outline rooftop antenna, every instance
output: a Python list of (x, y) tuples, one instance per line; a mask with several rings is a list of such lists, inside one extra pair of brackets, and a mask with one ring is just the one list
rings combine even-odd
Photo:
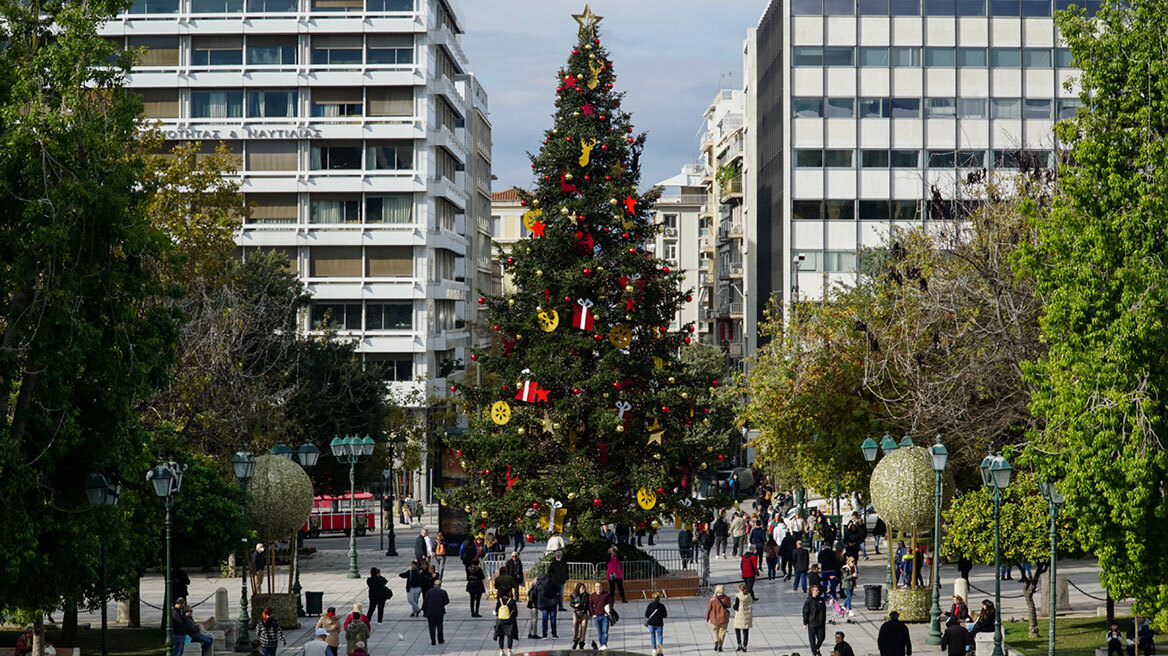
[(725, 79), (733, 77), (733, 71), (729, 71), (724, 73), (720, 74), (719, 79), (719, 92), (725, 88), (725, 82), (724, 84)]

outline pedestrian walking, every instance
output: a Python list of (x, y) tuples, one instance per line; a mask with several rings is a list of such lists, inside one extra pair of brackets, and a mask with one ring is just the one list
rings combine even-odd
[(409, 617), (416, 617), (420, 612), (420, 599), (423, 592), (423, 575), (419, 568), (419, 561), (415, 560), (411, 562), (410, 569), (399, 574), (399, 577), (406, 580), (406, 584), (407, 600), (412, 609)]
[(573, 643), (571, 649), (584, 648), (590, 616), (589, 601), (589, 594), (586, 587), (583, 583), (577, 583), (575, 589), (572, 593), (569, 601), (573, 614)]
[(518, 596), (516, 592), (516, 586), (514, 580), (509, 573), (506, 567), (500, 567), (493, 581), (492, 586), (496, 592), (496, 596), (501, 595), (504, 590), (508, 591), (512, 599), (518, 600)]
[(370, 569), (370, 575), (366, 580), (368, 591), (369, 606), (370, 610), (369, 615), (372, 620), (375, 610), (377, 614), (377, 622), (382, 624), (385, 604), (388, 599), (392, 598), (392, 593), (388, 586), (388, 581), (381, 574), (379, 569), (375, 567)]
[(841, 566), (834, 548), (829, 543), (825, 542), (818, 554), (817, 561), (819, 565), (820, 575), (825, 584), (825, 596), (837, 597), (838, 573)]
[(557, 551), (560, 551), (566, 547), (564, 539), (559, 532), (553, 531), (548, 541), (545, 549), (545, 553), (553, 553)]
[[(593, 591), (589, 598), (589, 610), (597, 630), (597, 638), (600, 650), (606, 650), (610, 626), (616, 620), (616, 613), (612, 606), (616, 600), (610, 591), (604, 589), (600, 582), (594, 582)], [(593, 650), (597, 650), (597, 641), (593, 640), (591, 645)]]
[(746, 584), (740, 584), (738, 594), (734, 597), (733, 608), (735, 612), (734, 619), (734, 626), (737, 646), (735, 651), (748, 652), (749, 632), (753, 624), (753, 616), (752, 612), (753, 598), (750, 594)]
[(969, 573), (971, 572), (973, 565), (972, 561), (968, 558), (966, 554), (962, 553), (958, 558), (957, 565), (960, 577), (964, 579), (968, 584), (969, 578)]
[(727, 545), (729, 534), (729, 524), (726, 519), (724, 511), (720, 511), (712, 527), (713, 528), (715, 556), (726, 558)]
[(419, 569), (422, 586), (421, 591), (423, 595), (432, 588), (434, 580), (437, 578), (435, 570), (433, 569), (428, 561), (423, 560), (419, 564)]
[(606, 567), (606, 577), (609, 583), (609, 589), (615, 602), (615, 590), (619, 588), (622, 603), (627, 603), (623, 581), (623, 570), (616, 546), (609, 548), (609, 558)]
[(845, 635), (841, 630), (834, 633), (835, 643), (833, 647), (833, 654), (840, 656), (855, 656), (854, 649), (845, 641)]
[(447, 547), (444, 536), (442, 532), (438, 532), (434, 544), (434, 568), (439, 579), (444, 578), (444, 570), (447, 558)]
[(761, 554), (767, 538), (767, 531), (764, 530), (761, 518), (760, 519), (755, 521), (754, 525), (748, 535), (748, 543), (755, 547), (755, 554)]
[(857, 564), (854, 556), (848, 556), (847, 561), (841, 569), (840, 579), (840, 583), (844, 596), (844, 601), (843, 605), (847, 610), (852, 610), (853, 598), (857, 580), (859, 576)]
[(352, 608), (352, 612), (345, 618), (342, 625), (345, 631), (346, 639), (346, 644), (350, 651), (357, 642), (367, 640), (371, 633), (371, 624), (367, 615), (363, 614), (363, 609), (361, 603), (355, 603)]
[(538, 597), (539, 593), (537, 584), (533, 581), (527, 592), (527, 607), (529, 610), (528, 634), (527, 639), (539, 639), (540, 637), (537, 632), (539, 618)]
[(547, 565), (547, 573), (556, 586), (554, 597), (557, 602), (557, 611), (566, 611), (567, 609), (563, 607), (563, 592), (564, 586), (569, 576), (569, 572), (567, 563), (564, 559), (562, 551), (558, 550), (554, 553), (553, 560)]
[(646, 619), (645, 623), (649, 630), (652, 648), (657, 655), (662, 654), (663, 648), (663, 625), (664, 619), (668, 616), (667, 611), (664, 605), (661, 601), (661, 594), (659, 591), (654, 593), (653, 600), (646, 609), (645, 614)]
[(866, 528), (854, 512), (852, 517), (845, 529), (843, 538), (846, 545), (846, 555), (855, 558), (859, 558), (861, 547), (866, 537)]
[(473, 558), (467, 569), (467, 577), (466, 590), (469, 596), (470, 604), (471, 617), (481, 617), (480, 611), (481, 599), (486, 592), (485, 585), (485, 574), (482, 570), (478, 558)]
[(304, 645), (300, 652), (300, 656), (326, 656), (329, 652), (329, 647), (327, 643), (328, 637), (328, 631), (318, 628), (314, 630), (314, 638)]
[(503, 567), (513, 580), (514, 590), (514, 598), (519, 599), (519, 591), (525, 586), (524, 568), (517, 551), (513, 551), (510, 558)]
[(813, 585), (810, 589), (809, 595), (804, 602), (802, 612), (803, 624), (808, 636), (809, 647), (813, 656), (821, 656), (820, 650), (825, 638), (826, 614), (826, 603), (819, 585)]
[(755, 550), (755, 546), (752, 543), (748, 548), (741, 561), (741, 572), (746, 590), (753, 600), (757, 600), (757, 596), (754, 593), (754, 586), (759, 570), (759, 566), (758, 557)]
[[(261, 650), (265, 656), (275, 656), (279, 646), (287, 646), (282, 630), (271, 606), (267, 606), (262, 610), (257, 623), (257, 628), (261, 645)], [(176, 653), (176, 656), (181, 656), (181, 651)]]
[(263, 580), (263, 575), (266, 565), (266, 560), (265, 547), (263, 543), (256, 543), (250, 558), (251, 564), (252, 590), (258, 594), (262, 591), (260, 585)]
[(338, 656), (339, 638), (341, 627), (340, 619), (336, 615), (336, 607), (329, 607), (324, 615), (320, 617), (315, 627), (318, 630), (325, 630), (327, 634), (326, 641), (326, 656)]
[(958, 617), (951, 615), (946, 622), (946, 629), (941, 639), (940, 650), (951, 655), (964, 655), (973, 643), (973, 641), (967, 629), (961, 622)]
[(553, 580), (549, 574), (545, 573), (538, 576), (533, 587), (537, 592), (536, 605), (540, 613), (541, 638), (548, 638), (549, 624), (552, 638), (558, 638), (557, 621), (559, 607), (562, 600), (558, 593), (560, 586)]
[(899, 612), (891, 611), (888, 616), (888, 620), (881, 625), (878, 634), (877, 644), (880, 656), (911, 656), (912, 648), (910, 635), (907, 626), (899, 620)]
[(433, 558), (433, 542), (428, 534), (428, 530), (423, 528), (415, 539), (414, 546), (414, 557), (419, 563), (428, 562)]
[(774, 539), (773, 535), (769, 535), (766, 543), (763, 548), (763, 552), (766, 560), (769, 581), (775, 580), (776, 576), (776, 570), (778, 562), (778, 545)]
[(809, 570), (810, 560), (810, 554), (808, 549), (804, 548), (802, 540), (796, 540), (792, 555), (792, 565), (794, 572), (793, 590), (798, 590), (801, 584), (804, 592), (807, 592), (807, 574)]
[(730, 522), (729, 529), (730, 535), (732, 542), (732, 557), (739, 557), (743, 551), (744, 541), (746, 533), (746, 521), (739, 512), (735, 512)]
[(788, 531), (779, 544), (779, 548), (778, 552), (780, 561), (780, 570), (783, 575), (785, 581), (789, 581), (793, 578), (794, 572), (793, 562), (796, 540), (793, 533)]
[(506, 656), (511, 656), (514, 643), (518, 638), (517, 619), (517, 604), (512, 595), (512, 590), (508, 588), (499, 592), (494, 613), (496, 619), (495, 623), (494, 636), (499, 646), (499, 656), (504, 656), (504, 644), (506, 644)]
[(877, 517), (872, 533), (874, 544), (874, 551), (877, 555), (881, 554), (879, 546), (881, 538), (887, 536), (887, 526), (881, 517)]
[(688, 565), (693, 559), (693, 549), (694, 543), (692, 531), (689, 526), (684, 526), (678, 533), (678, 546), (682, 569), (686, 569)]
[(723, 645), (727, 632), (732, 604), (731, 598), (724, 594), (724, 585), (717, 585), (713, 594), (708, 602), (705, 621), (711, 625), (714, 639), (714, 651), (723, 652)]
[(357, 641), (352, 650), (348, 652), (348, 656), (370, 656), (367, 647), (367, 643), (364, 641)]
[(443, 627), (445, 608), (449, 603), (449, 597), (446, 591), (441, 588), (441, 579), (435, 579), (430, 590), (425, 593), (422, 605), (422, 613), (426, 617), (432, 646), (444, 643)]

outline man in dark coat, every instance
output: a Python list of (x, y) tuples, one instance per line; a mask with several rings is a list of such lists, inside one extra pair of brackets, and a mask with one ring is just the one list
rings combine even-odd
[(855, 558), (858, 562), (861, 547), (866, 537), (866, 530), (862, 522), (858, 519), (854, 517), (845, 528), (843, 538), (846, 545), (846, 555)]
[(956, 616), (950, 616), (940, 644), (941, 651), (959, 656), (965, 654), (967, 646), (974, 644), (972, 638), (963, 623)]
[(798, 590), (801, 582), (804, 593), (807, 591), (807, 574), (810, 564), (810, 555), (808, 549), (804, 548), (802, 540), (796, 540), (795, 547), (793, 551), (792, 559), (794, 571), (794, 578), (793, 589)]
[(683, 568), (684, 570), (693, 559), (693, 536), (690, 527), (683, 527), (678, 534), (678, 542), (679, 554)]
[(433, 550), (433, 545), (428, 535), (427, 529), (422, 529), (415, 541), (414, 545), (415, 559), (420, 563), (424, 560), (429, 560)]
[(444, 644), (443, 625), (445, 610), (445, 606), (449, 604), (448, 594), (441, 587), (441, 581), (436, 579), (430, 590), (424, 594), (422, 606), (422, 613), (427, 619), (430, 637), (432, 645)]
[(840, 566), (835, 550), (829, 546), (827, 541), (825, 540), (822, 550), (817, 554), (817, 561), (820, 567), (820, 577), (826, 582), (825, 589), (825, 596), (835, 597), (837, 578)]
[(880, 656), (911, 656), (912, 648), (910, 635), (907, 626), (899, 620), (899, 612), (891, 611), (886, 622), (881, 625), (878, 635), (878, 648)]
[(820, 648), (825, 638), (826, 612), (826, 604), (819, 587), (814, 585), (810, 589), (810, 594), (805, 600), (802, 611), (803, 624), (808, 636), (810, 650), (813, 656), (821, 656)]
[(506, 571), (513, 580), (514, 584), (513, 597), (518, 599), (520, 590), (524, 585), (524, 572), (522, 563), (517, 552), (512, 552), (511, 558), (503, 565), (502, 569)]
[(783, 538), (779, 546), (780, 569), (785, 576), (785, 580), (791, 580), (793, 576), (793, 559), (796, 539), (789, 531)]
[(560, 611), (567, 611), (563, 606), (563, 588), (569, 576), (568, 566), (563, 557), (562, 551), (557, 550), (547, 568), (547, 574), (556, 585), (557, 589), (555, 596), (557, 600), (557, 609)]
[(715, 556), (720, 556), (725, 557), (725, 553), (727, 546), (727, 542), (729, 535), (729, 525), (725, 518), (725, 514), (721, 512), (713, 524), (713, 528)]
[(761, 554), (765, 545), (767, 538), (767, 534), (761, 521), (756, 521), (754, 526), (750, 531), (748, 535), (748, 544), (754, 545), (756, 554)]
[(834, 633), (835, 639), (835, 644), (832, 650), (840, 656), (855, 656), (853, 649), (845, 640), (845, 635), (841, 630)]

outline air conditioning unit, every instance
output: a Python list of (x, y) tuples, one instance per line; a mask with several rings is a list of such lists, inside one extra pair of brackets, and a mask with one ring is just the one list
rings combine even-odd
[(700, 318), (704, 320), (709, 320), (713, 318), (713, 310), (710, 308), (700, 308)]
[(675, 238), (678, 236), (678, 232), (676, 228), (666, 228), (664, 233), (666, 238)]

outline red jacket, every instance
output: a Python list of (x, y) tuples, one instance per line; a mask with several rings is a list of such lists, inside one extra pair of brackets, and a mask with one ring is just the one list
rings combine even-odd
[(753, 577), (757, 576), (759, 569), (757, 554), (748, 553), (742, 558), (741, 565), (741, 573), (744, 578)]

